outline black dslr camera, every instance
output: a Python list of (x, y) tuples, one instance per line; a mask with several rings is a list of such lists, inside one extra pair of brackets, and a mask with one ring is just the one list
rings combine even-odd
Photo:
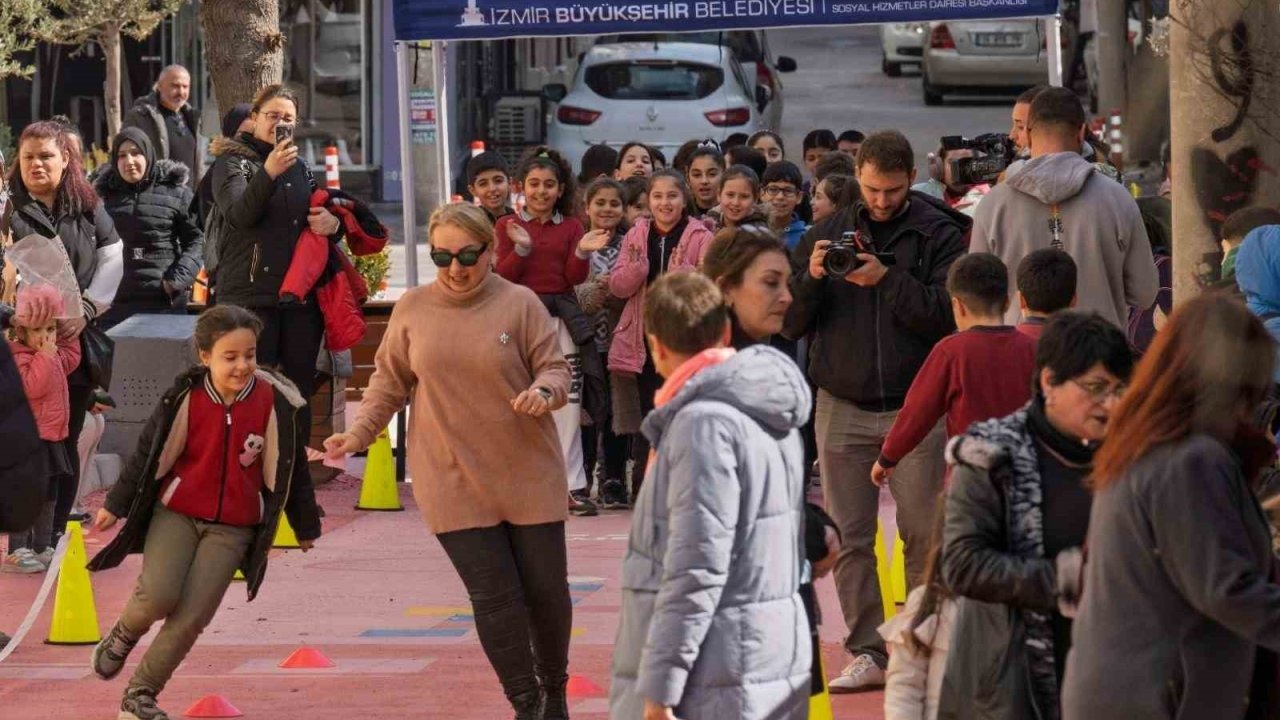
[(883, 265), (888, 266), (894, 265), (897, 257), (892, 253), (879, 253), (863, 248), (863, 244), (859, 233), (855, 231), (843, 232), (839, 240), (832, 241), (823, 259), (823, 268), (829, 277), (841, 278), (856, 270), (863, 265), (864, 261), (857, 258), (858, 253), (868, 253), (874, 255)]
[(1016, 157), (1016, 147), (1009, 135), (1002, 133), (987, 133), (971, 139), (960, 136), (948, 136), (940, 138), (943, 151), (972, 150), (974, 157), (956, 159), (947, 161), (951, 167), (953, 181), (958, 184), (967, 185), (993, 184)]

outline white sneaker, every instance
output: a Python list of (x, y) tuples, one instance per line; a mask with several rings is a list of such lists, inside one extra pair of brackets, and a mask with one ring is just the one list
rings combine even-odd
[(21, 548), (6, 556), (0, 564), (0, 572), (6, 573), (29, 574), (34, 574), (43, 572), (48, 568), (38, 560), (30, 548)]
[(829, 691), (833, 694), (857, 693), (881, 689), (885, 686), (885, 671), (877, 665), (873, 657), (867, 654), (861, 654), (856, 657), (844, 668), (839, 676), (831, 680), (829, 684)]
[(48, 569), (51, 565), (55, 550), (52, 546), (39, 553), (35, 553), (34, 556), (38, 561)]

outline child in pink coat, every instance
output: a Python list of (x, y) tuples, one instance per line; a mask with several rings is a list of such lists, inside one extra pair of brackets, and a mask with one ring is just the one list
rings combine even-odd
[[(22, 319), (33, 305), (45, 302), (52, 304), (54, 316), (62, 313), (61, 299), (50, 285), (22, 288), (18, 293), (16, 322), (9, 345), (21, 378), (25, 395), (36, 421), (38, 432), (48, 454), (49, 488), (56, 487), (55, 478), (71, 472), (71, 464), (63, 442), (69, 435), (70, 408), (67, 375), (79, 365), (81, 357), (79, 338), (59, 340), (56, 322), (52, 319), (38, 327), (30, 327)], [(52, 521), (54, 500), (50, 495), (33, 529), (10, 535), (8, 554), (0, 564), (0, 572), (30, 574), (46, 570), (52, 558)]]

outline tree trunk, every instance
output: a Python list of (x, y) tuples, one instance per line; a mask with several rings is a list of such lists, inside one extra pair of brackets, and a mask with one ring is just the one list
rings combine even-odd
[(1251, 205), (1280, 205), (1280, 123), (1278, 77), (1280, 69), (1280, 5), (1270, 0), (1243, 0), (1234, 3), (1215, 0), (1181, 0), (1171, 3), (1171, 142), (1174, 236), (1173, 258), (1175, 302), (1182, 303), (1198, 294), (1219, 275), (1221, 224), (1232, 212)]
[(261, 88), (281, 81), (283, 74), (283, 51), (285, 40), (279, 29), (279, 0), (202, 0), (199, 12), (205, 50), (220, 116), (237, 103), (250, 102)]
[(121, 82), (121, 40), (119, 23), (109, 22), (104, 25), (99, 39), (105, 58), (104, 98), (107, 126), (108, 148), (112, 140), (121, 128), (121, 102), (120, 98)]

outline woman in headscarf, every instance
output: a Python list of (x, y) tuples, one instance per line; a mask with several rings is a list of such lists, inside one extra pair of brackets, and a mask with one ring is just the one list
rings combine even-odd
[(124, 244), (124, 274), (111, 309), (103, 316), (102, 323), (109, 328), (138, 313), (184, 312), (189, 291), (201, 266), (202, 232), (191, 210), (193, 193), (187, 186), (190, 169), (180, 162), (157, 158), (149, 138), (141, 129), (129, 127), (118, 133), (113, 143), (111, 155), (113, 162), (95, 179), (95, 187)]

